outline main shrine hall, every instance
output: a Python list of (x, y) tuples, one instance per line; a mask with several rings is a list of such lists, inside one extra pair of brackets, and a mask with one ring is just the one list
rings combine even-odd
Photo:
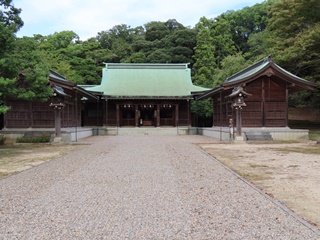
[(82, 125), (89, 126), (144, 127), (161, 127), (166, 126), (170, 127), (183, 126), (191, 126), (191, 121), (190, 102), (195, 96), (203, 93), (209, 89), (193, 85), (191, 78), (191, 71), (187, 64), (141, 64), (119, 63), (107, 63), (102, 70), (102, 80), (100, 85), (94, 86), (82, 86), (83, 88), (99, 97), (99, 102), (89, 100), (84, 103)]

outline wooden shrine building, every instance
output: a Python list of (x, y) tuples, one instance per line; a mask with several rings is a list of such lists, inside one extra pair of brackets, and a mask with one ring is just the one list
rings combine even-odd
[(190, 102), (195, 96), (208, 90), (208, 89), (193, 85), (191, 79), (191, 71), (186, 64), (145, 64), (113, 63), (107, 63), (105, 67), (102, 71), (102, 80), (100, 85), (94, 86), (84, 86), (86, 90), (91, 92), (98, 96), (102, 100), (97, 104), (93, 101), (87, 101), (83, 111), (83, 126), (99, 126), (114, 127), (160, 127), (167, 126), (171, 127), (180, 126), (191, 126)]
[(304, 90), (313, 90), (317, 85), (294, 75), (277, 65), (269, 56), (260, 61), (229, 77), (220, 86), (209, 91), (198, 97), (198, 100), (211, 97), (213, 101), (213, 126), (229, 126), (231, 119), (236, 120), (234, 109), (231, 107), (233, 103), (231, 98), (232, 92), (241, 87), (248, 94), (244, 100), (246, 105), (242, 109), (242, 127), (288, 127), (288, 94)]
[[(6, 99), (5, 104), (11, 108), (3, 117), (3, 129), (24, 129), (55, 128), (56, 117), (55, 114), (56, 110), (61, 110), (61, 115), (59, 111), (60, 126), (65, 128), (72, 127), (81, 126), (81, 117), (82, 103), (81, 99), (85, 98), (97, 101), (98, 99), (95, 95), (78, 86), (77, 84), (70, 82), (64, 77), (57, 73), (51, 70), (49, 74), (48, 82), (53, 90), (53, 95), (47, 102), (31, 101), (12, 99)], [(25, 76), (22, 72), (19, 77), (22, 82)]]

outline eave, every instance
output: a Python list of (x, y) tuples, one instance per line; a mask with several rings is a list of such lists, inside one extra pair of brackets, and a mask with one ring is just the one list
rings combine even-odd
[(223, 92), (224, 89), (225, 88), (220, 86), (218, 87), (206, 92), (203, 94), (199, 96), (196, 96), (195, 99), (198, 100), (202, 100), (213, 96), (221, 92)]
[(110, 100), (190, 100), (195, 99), (191, 96), (112, 96), (104, 95), (103, 98)]

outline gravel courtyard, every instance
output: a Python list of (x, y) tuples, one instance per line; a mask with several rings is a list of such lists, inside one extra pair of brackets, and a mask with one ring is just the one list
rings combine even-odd
[(204, 239), (320, 239), (319, 233), (301, 222), (292, 214), (284, 210), (259, 191), (252, 187), (217, 161), (200, 150), (194, 143), (212, 143), (214, 139), (201, 136), (111, 136), (109, 137), (93, 137), (87, 140), (91, 143), (63, 157), (57, 158), (36, 167), (0, 180), (0, 239)]

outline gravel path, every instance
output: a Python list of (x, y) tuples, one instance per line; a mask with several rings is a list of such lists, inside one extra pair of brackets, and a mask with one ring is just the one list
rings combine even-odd
[(320, 239), (320, 236), (239, 178), (216, 161), (198, 149), (193, 143), (214, 142), (214, 139), (201, 136), (112, 136), (110, 137), (94, 137), (87, 140), (93, 142), (66, 156), (58, 158), (21, 173), (0, 180), (0, 239), (203, 239)]

